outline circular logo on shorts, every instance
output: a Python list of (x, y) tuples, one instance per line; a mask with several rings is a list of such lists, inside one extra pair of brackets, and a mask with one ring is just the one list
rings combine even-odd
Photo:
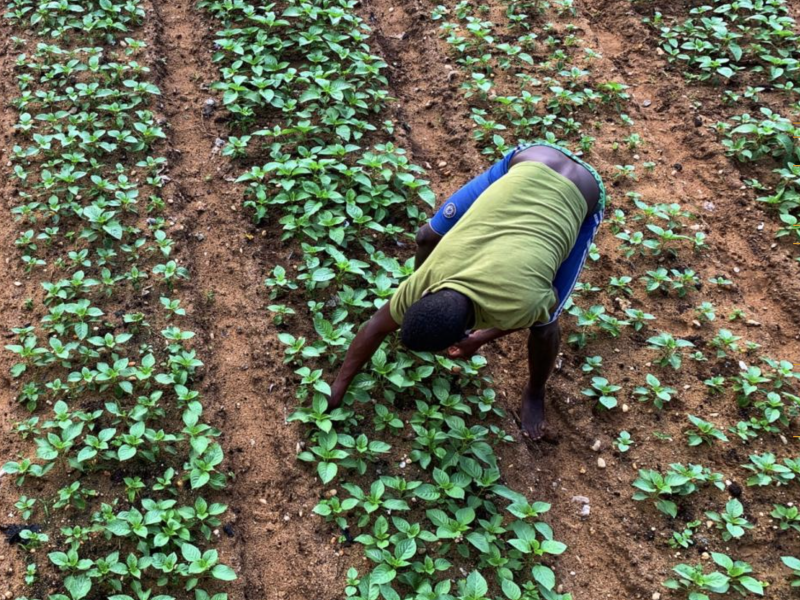
[(456, 205), (452, 201), (451, 203), (446, 204), (444, 208), (443, 213), (446, 218), (451, 218), (456, 215), (457, 209)]

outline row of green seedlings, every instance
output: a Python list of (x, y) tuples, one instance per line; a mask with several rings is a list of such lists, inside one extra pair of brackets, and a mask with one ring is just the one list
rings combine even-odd
[[(772, 0), (768, 2), (706, 5), (690, 9), (688, 19), (667, 24), (659, 11), (645, 21), (660, 31), (662, 46), (670, 61), (681, 64), (687, 80), (726, 86), (722, 94), (722, 103), (733, 108), (743, 102), (759, 103), (761, 94), (767, 90), (784, 93), (790, 105), (787, 112), (796, 113), (800, 108), (796, 97), (800, 54), (794, 20), (783, 0)], [(797, 134), (794, 122), (766, 106), (759, 106), (757, 115), (742, 113), (716, 124), (715, 128), (728, 155), (743, 163), (773, 159), (779, 161), (776, 190), (770, 190), (755, 178), (747, 183), (754, 189), (768, 193), (757, 199), (767, 206), (776, 208), (785, 226), (778, 231), (777, 237), (800, 238), (795, 212), (798, 206), (798, 171), (794, 164), (800, 157), (793, 142)], [(785, 375), (794, 377), (791, 363), (764, 359), (775, 371), (773, 378), (756, 367), (750, 367), (733, 381), (739, 407), (755, 406), (762, 414), (729, 428), (745, 442), (756, 439), (761, 431), (777, 434), (797, 415), (800, 398), (782, 389)], [(699, 598), (707, 593), (726, 593), (730, 587), (741, 593), (763, 594), (764, 584), (750, 577), (752, 570), (747, 563), (729, 560), (728, 556), (712, 553), (713, 561), (725, 571), (705, 574), (701, 566), (678, 565), (675, 570), (679, 577), (665, 583), (669, 588), (688, 590)], [(787, 458), (779, 462), (773, 453), (750, 454), (750, 463), (742, 466), (754, 473), (747, 480), (747, 486), (788, 485), (800, 472), (800, 460)], [(665, 478), (653, 471), (642, 471), (634, 484), (639, 490), (636, 499), (688, 494), (687, 482), (671, 473)], [(722, 512), (706, 514), (723, 533), (723, 541), (742, 537), (749, 525), (739, 500), (731, 499)], [(798, 508), (791, 503), (787, 505), (775, 504), (770, 516), (779, 524), (780, 531), (798, 530)], [(712, 424), (695, 418), (695, 431), (688, 432), (690, 443), (727, 441), (726, 436)], [(681, 532), (673, 532), (673, 543), (686, 548), (699, 521), (693, 521)], [(793, 573), (792, 587), (800, 586), (800, 558), (783, 556), (782, 561)], [(728, 331), (717, 347), (724, 355), (724, 348), (736, 348), (737, 337)], [(721, 392), (726, 378), (717, 376), (705, 381), (710, 391)], [(674, 502), (662, 499), (657, 502), (659, 509), (675, 517)], [(773, 389), (761, 389), (764, 383), (771, 384)]]
[[(782, 0), (755, 3), (750, 2), (700, 6), (690, 10), (688, 20), (672, 19), (669, 26), (659, 11), (644, 21), (659, 31), (668, 60), (684, 65), (683, 73), (687, 80), (726, 86), (721, 98), (724, 105), (734, 108), (746, 103), (757, 107), (757, 113), (741, 112), (724, 121), (717, 122), (714, 127), (727, 154), (742, 163), (777, 162), (781, 165), (774, 170), (775, 176), (768, 186), (754, 178), (746, 181), (752, 189), (764, 193), (757, 201), (777, 210), (784, 225), (777, 233), (778, 238), (786, 236), (792, 241), (800, 240), (800, 230), (795, 214), (800, 203), (799, 176), (800, 155), (795, 144), (800, 100), (797, 96), (800, 79), (800, 38), (795, 31), (796, 23), (789, 13), (788, 7)], [(771, 94), (766, 103), (774, 103), (785, 98), (784, 106), (779, 108), (762, 105), (765, 92)]]
[[(17, 200), (12, 212), (22, 231), (16, 242), (26, 273), (43, 288), (23, 307), (39, 317), (35, 324), (14, 329), (16, 342), (6, 347), (18, 360), (11, 370), (19, 388), (18, 401), (32, 414), (13, 427), (20, 438), (35, 443), (35, 455), (27, 443), (19, 457), (2, 466), (19, 486), (38, 479), (37, 491), (22, 493), (14, 506), (24, 525), (19, 535), (28, 560), (24, 581), (32, 597), (47, 593), (48, 600), (76, 600), (100, 596), (115, 600), (169, 600), (188, 592), (198, 600), (213, 598), (206, 589), (237, 578), (211, 545), (227, 506), (205, 500), (202, 492), (226, 487), (218, 431), (203, 421), (203, 403), (193, 383), (203, 364), (190, 344), (194, 334), (177, 325), (186, 314), (175, 289), (190, 273), (172, 257), (176, 246), (167, 233), (171, 223), (163, 196), (168, 161), (155, 151), (167, 127), (152, 111), (160, 89), (150, 81), (146, 43), (132, 36), (146, 18), (144, 8), (135, 0), (64, 2), (11, 0), (6, 16), (23, 36), (10, 40), (19, 53), (14, 66), (20, 93), (11, 101), (18, 114), (11, 157)], [(228, 594), (216, 593), (213, 600), (226, 600)]]
[[(476, 141), (487, 145), (487, 132), (510, 129), (518, 135), (527, 133), (532, 124), (524, 110), (535, 116), (535, 106), (544, 99), (523, 89), (519, 97), (499, 96), (494, 90), (497, 79), (492, 74), (511, 68), (510, 57), (518, 58), (517, 69), (535, 62), (524, 50), (532, 50), (535, 34), (528, 32), (518, 40), (523, 47), (494, 43), (494, 24), (470, 15), (474, 8), (463, 1), (453, 11), (460, 23), (447, 23), (441, 28), (458, 54), (457, 60), (473, 78), (462, 86), (467, 97), (476, 95), (481, 102), (494, 101), (513, 110), (513, 118), (504, 120), (502, 114), (487, 122), (476, 108)], [(706, 249), (705, 234), (699, 231), (692, 236), (685, 233), (683, 219), (694, 218), (677, 203), (649, 205), (635, 192), (627, 193), (638, 211), (631, 221), (643, 222), (645, 231), (629, 231), (626, 212), (618, 207), (608, 219), (613, 234), (623, 243), (619, 250), (628, 260), (639, 255), (681, 260), (681, 249), (689, 245), (696, 253)], [(761, 358), (775, 373), (773, 378), (754, 366), (732, 378), (738, 404), (744, 410), (754, 409), (756, 414), (729, 429), (745, 442), (758, 437), (761, 432), (779, 434), (800, 411), (800, 399), (783, 385), (795, 376), (791, 363)], [(752, 577), (750, 565), (716, 552), (713, 560), (726, 571), (705, 575), (701, 566), (676, 565), (677, 578), (664, 583), (669, 589), (683, 589), (699, 598), (704, 591), (764, 594), (765, 583)], [(660, 495), (687, 495), (696, 490), (696, 480), (713, 481), (723, 489), (722, 477), (694, 464), (687, 468), (676, 464), (666, 478), (653, 471), (642, 471), (633, 486), (639, 488), (635, 500), (658, 496), (657, 508), (675, 519), (678, 505)], [(601, 332), (617, 338), (623, 328), (632, 325), (638, 333), (657, 319), (641, 309), (627, 308), (623, 319), (607, 313), (601, 304), (585, 310), (574, 304), (567, 311), (577, 318), (577, 327), (567, 340), (581, 349)], [(693, 269), (657, 267), (640, 278), (648, 294), (685, 296), (699, 289), (703, 281)], [(757, 474), (748, 479), (748, 486), (769, 485), (773, 469), (785, 482), (794, 478), (799, 463), (789, 458), (779, 465), (772, 454), (752, 455), (750, 465), (743, 465)], [(658, 351), (657, 366), (681, 369), (683, 349), (694, 348), (693, 343), (662, 332), (647, 339), (648, 348)], [(723, 541), (741, 537), (750, 525), (742, 516), (743, 508), (735, 498), (720, 513), (708, 512), (708, 518), (723, 530)], [(675, 389), (663, 384), (649, 372), (643, 385), (634, 389), (632, 397), (651, 402), (660, 411), (677, 393)], [(617, 394), (623, 388), (598, 375), (582, 393), (595, 401), (600, 411), (618, 407)], [(729, 439), (713, 424), (691, 414), (686, 432), (688, 445), (697, 446)], [(740, 336), (721, 328), (709, 344), (719, 359), (741, 351), (752, 355), (760, 346), (752, 341), (740, 348)], [(608, 296), (634, 297), (631, 275), (623, 275), (611, 278), (605, 291)], [(776, 505), (772, 516), (779, 520), (782, 531), (792, 527), (798, 509), (791, 505)], [(697, 317), (708, 323), (716, 318), (713, 303), (705, 301), (696, 308)], [(635, 442), (628, 431), (622, 431), (615, 444), (620, 452), (627, 452)], [(589, 282), (576, 285), (575, 299), (603, 291)], [(705, 381), (710, 392), (723, 393), (727, 378), (716, 376)], [(587, 357), (582, 370), (588, 373), (602, 370), (602, 356)], [(548, 105), (548, 115), (559, 114), (558, 97), (565, 98), (564, 89), (549, 89), (555, 96)], [(689, 547), (695, 521), (682, 532), (673, 532), (682, 547)], [(732, 288), (733, 282), (719, 274), (707, 281), (722, 290)], [(613, 177), (636, 176), (633, 167), (618, 165)], [(638, 135), (632, 134), (624, 141), (632, 152), (642, 143)], [(585, 136), (581, 138), (581, 149), (588, 151), (593, 140)], [(694, 361), (708, 360), (697, 348), (690, 355)], [(433, 14), (438, 19), (448, 11), (440, 5)], [(734, 311), (729, 320), (743, 319), (743, 311)], [(799, 561), (789, 555), (782, 560), (788, 566)], [(575, 81), (589, 73), (573, 69)], [(594, 247), (589, 257), (595, 262), (600, 257)], [(772, 382), (774, 390), (762, 390), (759, 386)], [(557, 46), (552, 36), (545, 43), (550, 48)], [(576, 30), (573, 26), (566, 26), (568, 36)], [(511, 17), (509, 31), (518, 26)], [(571, 73), (565, 68), (559, 73), (565, 77)], [(644, 164), (649, 172), (655, 165)], [(575, 44), (574, 38), (568, 38), (570, 46)], [(507, 150), (500, 142), (497, 149)]]
[[(679, 508), (676, 501), (694, 494), (710, 484), (725, 491), (724, 476), (701, 465), (690, 464), (685, 466), (676, 462), (664, 473), (649, 469), (640, 469), (638, 478), (632, 483), (636, 491), (632, 498), (637, 501), (652, 500), (659, 511), (673, 519), (678, 517)], [(679, 564), (672, 569), (679, 577), (665, 581), (663, 586), (675, 590), (683, 590), (692, 598), (702, 598), (706, 592), (723, 594), (733, 589), (743, 596), (751, 594), (762, 596), (769, 584), (754, 577), (752, 566), (744, 561), (733, 560), (726, 554), (711, 552), (712, 561), (725, 570), (706, 573), (702, 565)], [(787, 486), (800, 474), (800, 458), (784, 459), (780, 464), (772, 453), (750, 455), (750, 463), (742, 466), (754, 473), (747, 480), (747, 486)], [(746, 532), (756, 527), (748, 520), (743, 503), (735, 497), (727, 501), (723, 510), (705, 512), (709, 526), (718, 531), (723, 542), (745, 538)], [(770, 514), (780, 533), (800, 530), (800, 513), (797, 506), (790, 502), (786, 504), (774, 504), (774, 509)], [(692, 520), (671, 533), (666, 543), (675, 550), (687, 549), (695, 545), (694, 535), (701, 526), (701, 520)], [(797, 569), (800, 559), (792, 556), (782, 556), (782, 563), (792, 571), (791, 587), (800, 585)]]
[(326, 373), (334, 372), (358, 324), (389, 299), (397, 284), (414, 271), (411, 259), (401, 263), (394, 254), (410, 254), (413, 237), (407, 232), (424, 218), (419, 201), (434, 205), (434, 197), (423, 174), (391, 140), (393, 123), (373, 124), (388, 97), (383, 60), (369, 51), (368, 30), (349, 0), (299, 0), (263, 5), (205, 0), (200, 4), (223, 24), (216, 41), (220, 80), (215, 86), (236, 123), (223, 151), (233, 157), (269, 156), (265, 164), (251, 167), (238, 180), (247, 184), (246, 202), (256, 220), (282, 224), (282, 239), (301, 251), (297, 264), (276, 266), (267, 281), (274, 322), (281, 324), (286, 361), (296, 369), (298, 407), (289, 420), (308, 424), (301, 460), (314, 464), (322, 484), (336, 487), (313, 510), (363, 547), (371, 566), (367, 572), (348, 571), (345, 596), (358, 600), (429, 598), (479, 600), (486, 598), (568, 600), (571, 596), (558, 591), (551, 558), (566, 549), (540, 517), (551, 507), (502, 486), (496, 447), (512, 439), (488, 418), (501, 413), (488, 379), (480, 374), (486, 360), (454, 361), (424, 353), (407, 353), (392, 339), (375, 355), (369, 368), (357, 378), (341, 407), (328, 411)]
[[(657, 238), (647, 239), (644, 232), (625, 231), (626, 215), (622, 209), (616, 209), (609, 219), (612, 231), (624, 243), (620, 249), (628, 259), (637, 254), (678, 258), (680, 243), (694, 241), (694, 250), (705, 250), (705, 234), (697, 232), (693, 240), (680, 232), (682, 226), (679, 217), (692, 217), (677, 204), (648, 206), (635, 191), (629, 195), (641, 213), (633, 219), (645, 222), (645, 227)], [(447, 23), (441, 28), (451, 34), (447, 39), (462, 55), (461, 64), (472, 71), (472, 81), (464, 85), (467, 97), (474, 94), (476, 85), (491, 100), (517, 107), (514, 112), (523, 117), (518, 107), (524, 105), (534, 106), (543, 99), (523, 90), (521, 98), (499, 97), (491, 91), (493, 82), (483, 73), (474, 73), (475, 65), (488, 66), (492, 57), (486, 50), (492, 46), (491, 23), (467, 15), (471, 7), (463, 1), (455, 9), (457, 17), (466, 22), (466, 37), (459, 37), (456, 24)], [(598, 328), (613, 337), (620, 336), (622, 326), (633, 325), (638, 332), (656, 317), (641, 310), (630, 308), (625, 310), (627, 318), (623, 320), (607, 314), (603, 306), (594, 306), (587, 310), (573, 305), (568, 311), (577, 317), (578, 331), (570, 335), (569, 341), (581, 349), (595, 335), (592, 328)], [(759, 431), (781, 432), (777, 425), (788, 426), (791, 418), (797, 415), (800, 399), (789, 393), (770, 392), (765, 399), (753, 402), (759, 414), (730, 428), (744, 441), (757, 437)], [(726, 569), (728, 574), (714, 573), (703, 582), (714, 582), (714, 592), (726, 592), (731, 586), (741, 592), (763, 593), (764, 584), (749, 576), (750, 566), (715, 552), (714, 560)], [(641, 277), (648, 293), (676, 291), (680, 298), (701, 286), (700, 277), (691, 269), (672, 269), (672, 278), (666, 268), (660, 267)], [(681, 365), (681, 349), (695, 346), (687, 340), (677, 339), (668, 333), (662, 332), (648, 339), (649, 347), (660, 352), (657, 364), (679, 369)], [(664, 385), (654, 376), (648, 373), (645, 385), (637, 387), (634, 394), (644, 401), (651, 400), (659, 410), (676, 394), (674, 389)], [(690, 427), (686, 432), (689, 445), (695, 446), (719, 439), (727, 441), (727, 437), (711, 423), (690, 414)], [(582, 393), (596, 400), (600, 409), (610, 409), (617, 406), (616, 392), (623, 389), (602, 377), (593, 377), (591, 386)], [(733, 380), (740, 406), (748, 407), (759, 382), (769, 381), (757, 367), (749, 367), (747, 371)], [(724, 358), (731, 351), (740, 351), (737, 342), (742, 338), (722, 328), (709, 345), (717, 349), (717, 358)], [(704, 578), (703, 572), (680, 564), (675, 570), (680, 577), (665, 584), (672, 589), (687, 588), (692, 580)], [(763, 469), (769, 470), (772, 456), (767, 454), (762, 457), (754, 455), (747, 467), (760, 473), (747, 481), (753, 485), (765, 485)], [(633, 296), (631, 276), (611, 277), (608, 295)], [(741, 505), (734, 499), (722, 514), (708, 513), (719, 523), (729, 517), (734, 524), (741, 513)], [(774, 364), (770, 359), (764, 359), (771, 366), (778, 367), (778, 388), (785, 377), (794, 377), (791, 363)], [(705, 302), (697, 309), (706, 322), (715, 319), (713, 304)], [(627, 451), (633, 443), (629, 432), (621, 432), (616, 445), (622, 452)], [(602, 356), (587, 357), (583, 371), (596, 371), (602, 366)], [(501, 69), (508, 68), (509, 45), (503, 43), (497, 63)], [(797, 462), (786, 458), (786, 464), (774, 467), (791, 479)], [(577, 285), (575, 297), (602, 291), (589, 283)], [(677, 505), (663, 499), (658, 504), (662, 511), (676, 517)], [(720, 393), (724, 386), (724, 377), (715, 377), (705, 383)], [(722, 276), (715, 276), (708, 282), (727, 289), (733, 282)], [(775, 506), (774, 517), (796, 512), (795, 506)], [(760, 346), (746, 341), (746, 351), (752, 353)], [(640, 141), (630, 136), (629, 149), (635, 150)], [(706, 357), (698, 350), (691, 355), (693, 359), (703, 361)], [(518, 129), (529, 124), (518, 119), (511, 124)], [(732, 525), (738, 535), (724, 538), (741, 537), (745, 529)], [(677, 484), (682, 475), (672, 473), (669, 479)], [(529, 55), (523, 53), (520, 58), (525, 63), (533, 63)], [(479, 142), (486, 141), (480, 128), (475, 135)], [(447, 11), (441, 6), (434, 13), (435, 19)], [(504, 124), (488, 123), (494, 129), (505, 129)], [(650, 484), (641, 476), (635, 485)], [(786, 565), (798, 559), (784, 557)], [(665, 225), (653, 223), (655, 219), (666, 221)], [(531, 35), (526, 35), (522, 41), (531, 42)], [(618, 167), (617, 174), (630, 170)], [(593, 248), (592, 259), (600, 258)], [(785, 520), (780, 523), (783, 530), (787, 526)], [(476, 52), (470, 55), (471, 46)], [(582, 146), (587, 146), (584, 136)], [(657, 493), (651, 486), (648, 490)]]
[[(669, 60), (682, 68), (682, 73), (687, 80), (717, 86), (725, 86), (722, 99), (727, 104), (736, 104), (742, 95), (749, 100), (767, 85), (776, 90), (793, 92), (800, 78), (800, 36), (795, 32), (796, 25), (785, 0), (767, 0), (756, 2), (714, 2), (691, 8), (686, 19), (683, 15), (667, 18), (657, 10), (643, 21), (659, 31), (662, 49)], [(746, 91), (739, 93), (736, 89), (744, 87)]]
[[(580, 46), (579, 29), (571, 23), (558, 28), (551, 21), (533, 29), (539, 19), (529, 17), (530, 3), (509, 2), (504, 23), (497, 24), (487, 19), (489, 8), (463, 0), (451, 8), (440, 4), (433, 11), (432, 20), (451, 19), (442, 23), (440, 31), (463, 72), (465, 81), (461, 85), (465, 98), (470, 100), (474, 140), (488, 156), (503, 155), (518, 143), (538, 139), (556, 142), (574, 138), (581, 151), (588, 154), (597, 142), (579, 119), (597, 112), (603, 104), (613, 106), (624, 124), (632, 127), (633, 121), (622, 112), (623, 103), (629, 99), (626, 85), (613, 81), (591, 84), (591, 63), (600, 55), (584, 46), (582, 55), (576, 51)], [(636, 179), (635, 165), (616, 165), (613, 178)], [(633, 150), (642, 143), (639, 134), (632, 133), (622, 142)], [(547, 8), (539, 2), (533, 15), (541, 17)], [(655, 165), (647, 162), (645, 168), (651, 171)]]
[[(747, 443), (765, 433), (777, 436), (788, 431), (794, 418), (800, 415), (800, 398), (793, 393), (792, 380), (799, 377), (790, 362), (761, 357), (760, 361), (770, 370), (744, 365), (738, 375), (709, 377), (704, 383), (710, 395), (719, 395), (731, 388), (739, 408), (750, 417), (727, 430)], [(678, 564), (673, 570), (678, 576), (663, 583), (666, 587), (692, 594), (735, 590), (743, 595), (763, 595), (767, 583), (752, 577), (752, 566), (721, 553), (711, 553), (714, 562), (725, 570), (705, 573), (702, 565)], [(678, 517), (678, 505), (668, 498), (690, 495), (699, 489), (698, 484), (712, 483), (724, 490), (723, 476), (702, 466), (674, 464), (665, 476), (654, 470), (641, 470), (634, 484), (637, 489), (634, 500), (655, 499), (656, 508), (673, 519)], [(570, 336), (571, 342), (582, 347), (597, 329), (614, 337), (620, 336), (620, 327), (631, 325), (639, 332), (656, 317), (637, 309), (625, 309), (626, 319), (622, 321), (606, 314), (604, 307), (597, 305), (585, 311), (576, 307), (571, 310), (578, 318), (578, 331)], [(780, 463), (772, 453), (750, 455), (750, 464), (741, 466), (755, 473), (747, 479), (747, 486), (785, 485), (800, 474), (800, 460), (787, 458)], [(660, 267), (641, 278), (648, 294), (659, 291), (666, 295), (673, 291), (684, 298), (700, 286), (700, 279), (693, 270), (672, 270), (672, 278), (666, 269)], [(660, 352), (654, 364), (679, 370), (682, 364), (682, 350), (692, 348), (690, 359), (707, 362), (708, 357), (692, 343), (663, 332), (647, 340), (648, 348)], [(753, 525), (746, 519), (741, 501), (733, 498), (719, 512), (709, 511), (705, 516), (721, 534), (723, 542), (741, 538)], [(581, 392), (596, 401), (598, 410), (609, 410), (618, 406), (617, 394), (623, 388), (598, 375), (603, 371), (603, 356), (586, 357), (582, 371), (595, 374), (590, 387)], [(629, 195), (641, 213), (632, 218), (647, 222), (656, 217), (669, 222), (666, 226), (677, 231), (682, 227), (678, 217), (693, 217), (676, 204), (647, 206), (634, 191)], [(679, 393), (648, 372), (644, 384), (633, 389), (633, 398), (648, 402), (661, 411)], [(694, 415), (688, 415), (689, 426), (684, 432), (689, 446), (711, 445), (719, 441), (728, 442), (728, 437), (717, 426)], [(741, 353), (752, 354), (761, 346), (750, 341), (739, 347), (741, 338), (723, 327), (708, 343), (717, 360)], [(770, 515), (782, 531), (798, 530), (798, 508), (791, 503), (775, 505)], [(672, 548), (687, 548), (694, 544), (692, 536), (702, 521), (692, 521), (672, 533), (668, 543)], [(611, 277), (606, 294), (633, 297), (631, 276)], [(711, 324), (716, 318), (715, 306), (706, 300), (695, 309), (698, 319)], [(619, 238), (626, 216), (621, 209), (616, 209), (610, 220), (612, 230)], [(637, 442), (624, 430), (614, 444), (620, 452), (626, 452)], [(603, 290), (588, 283), (577, 287), (578, 295), (594, 294)], [(723, 290), (733, 285), (730, 280), (718, 277), (708, 280)], [(727, 317), (730, 322), (744, 319), (744, 312), (736, 309)], [(798, 564), (798, 558), (785, 556), (781, 559), (787, 567)], [(678, 259), (677, 246), (666, 250)], [(800, 585), (795, 574), (791, 585)]]

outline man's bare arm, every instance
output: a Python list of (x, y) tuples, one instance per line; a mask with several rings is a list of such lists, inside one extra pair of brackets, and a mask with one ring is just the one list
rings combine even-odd
[(431, 229), (430, 224), (426, 224), (417, 231), (416, 239), (417, 247), (415, 258), (415, 269), (419, 269), (443, 237)]
[(389, 301), (382, 306), (358, 332), (347, 351), (344, 361), (333, 385), (328, 408), (335, 408), (340, 405), (349, 386), (355, 376), (366, 362), (370, 360), (387, 335), (397, 330), (399, 326), (392, 317), (389, 308)]
[(478, 330), (473, 332), (466, 338), (448, 349), (447, 354), (450, 358), (457, 359), (467, 359), (474, 355), (482, 346), (488, 343), (520, 330), (519, 329), (509, 330), (502, 330), (495, 327), (490, 329)]

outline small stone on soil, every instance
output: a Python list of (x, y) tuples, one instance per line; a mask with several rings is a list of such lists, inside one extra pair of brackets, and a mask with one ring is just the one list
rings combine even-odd
[(602, 469), (606, 468), (606, 461), (601, 457), (597, 459), (597, 466)]
[(204, 101), (202, 112), (203, 117), (208, 118), (212, 115), (217, 105), (216, 99), (209, 98)]
[(602, 446), (601, 440), (597, 439), (599, 440), (595, 440), (595, 441), (591, 447), (591, 449), (595, 452), (599, 452)]

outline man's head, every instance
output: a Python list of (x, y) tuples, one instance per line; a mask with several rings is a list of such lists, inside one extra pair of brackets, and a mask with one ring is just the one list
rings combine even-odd
[(409, 307), (404, 314), (401, 329), (401, 341), (409, 350), (436, 352), (446, 349), (466, 337), (466, 331), (471, 328), (474, 320), (474, 308), (471, 300), (464, 295), (453, 290), (445, 289), (424, 296)]

